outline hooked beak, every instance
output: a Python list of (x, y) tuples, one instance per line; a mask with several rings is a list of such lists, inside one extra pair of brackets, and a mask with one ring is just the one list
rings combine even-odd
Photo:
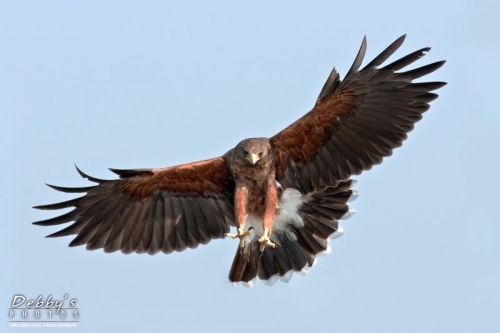
[(255, 165), (259, 159), (260, 159), (258, 155), (254, 153), (253, 153), (249, 155), (248, 154), (247, 158), (253, 166), (254, 165)]

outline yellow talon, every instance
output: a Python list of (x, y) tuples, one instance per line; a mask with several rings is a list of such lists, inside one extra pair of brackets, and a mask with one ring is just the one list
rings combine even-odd
[(237, 232), (236, 234), (232, 234), (228, 233), (225, 234), (225, 237), (229, 237), (233, 239), (239, 238), (240, 240), (240, 247), (244, 247), (244, 238), (249, 235), (250, 235), (251, 231), (250, 229), (246, 230), (244, 230), (244, 227), (238, 227)]
[(266, 231), (262, 237), (258, 240), (260, 244), (260, 251), (263, 252), (265, 248), (266, 244), (267, 245), (273, 248), (276, 248), (276, 244), (271, 241)]

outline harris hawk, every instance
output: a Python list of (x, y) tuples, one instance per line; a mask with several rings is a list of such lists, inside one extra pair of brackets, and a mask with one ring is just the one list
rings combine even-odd
[[(349, 217), (354, 213), (348, 203), (357, 196), (351, 177), (378, 164), (403, 142), (416, 123), (429, 108), (429, 103), (438, 97), (433, 91), (444, 86), (444, 82), (412, 82), (442, 67), (444, 60), (410, 70), (403, 69), (422, 57), (431, 48), (422, 48), (386, 65), (382, 65), (403, 43), (405, 36), (401, 36), (360, 70), (367, 46), (365, 38), (351, 68), (344, 79), (333, 69), (322, 89), (313, 108), (300, 119), (270, 138), (252, 138), (243, 140), (222, 156), (202, 161), (158, 169), (111, 169), (120, 179), (105, 180), (92, 177), (77, 169), (80, 175), (97, 185), (73, 188), (48, 185), (55, 190), (70, 193), (85, 193), (80, 197), (59, 203), (34, 207), (51, 210), (73, 207), (70, 212), (33, 224), (47, 226), (74, 223), (46, 237), (77, 235), (68, 246), (86, 245), (87, 250), (102, 249), (106, 252), (141, 253), (149, 254), (179, 252), (219, 238), (230, 237), (239, 240), (236, 254), (229, 273), (229, 280), (234, 283), (243, 282), (251, 285), (256, 277), (271, 285), (278, 280), (289, 281), (293, 272), (304, 272), (313, 265), (318, 255), (329, 251), (328, 241), (343, 234), (338, 221)], [(236, 227), (236, 233), (229, 233), (231, 227)]]

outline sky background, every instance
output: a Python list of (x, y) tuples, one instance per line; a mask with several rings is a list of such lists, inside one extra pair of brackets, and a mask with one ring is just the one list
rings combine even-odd
[[(500, 54), (500, 1), (419, 1), (406, 5), (399, 1), (356, 2), (234, 1), (192, 1), (181, 4), (167, 1), (1, 1), (0, 6), (0, 185), (3, 193), (0, 208), (2, 266), (0, 300), (5, 313), (0, 332), (9, 329), (8, 309), (14, 295), (60, 299), (66, 294), (78, 300), (80, 323), (72, 332), (278, 332), (497, 332), (500, 328), (500, 215), (498, 211), (500, 123), (498, 69)], [(381, 165), (357, 177), (360, 196), (353, 206), (358, 213), (344, 223), (345, 235), (331, 243), (333, 254), (321, 258), (306, 276), (295, 275), (288, 284), (278, 283), (271, 288), (258, 281), (252, 289), (228, 285), (227, 276), (237, 243), (233, 240), (218, 240), (197, 249), (169, 255), (126, 255), (66, 247), (72, 237), (45, 240), (44, 236), (60, 228), (32, 226), (31, 222), (52, 217), (58, 212), (33, 210), (31, 206), (63, 201), (73, 197), (47, 188), (44, 183), (66, 186), (90, 186), (76, 172), (72, 162), (94, 177), (114, 178), (107, 168), (163, 167), (221, 155), (243, 138), (273, 135), (311, 109), (333, 65), (344, 76), (354, 59), (364, 35), (369, 39), (365, 64), (403, 33), (409, 34), (396, 58), (428, 45), (433, 48), (417, 65), (446, 59), (446, 65), (425, 79), (449, 82), (401, 149)]]

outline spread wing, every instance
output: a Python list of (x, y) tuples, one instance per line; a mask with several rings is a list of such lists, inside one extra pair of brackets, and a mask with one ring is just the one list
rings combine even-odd
[(430, 92), (445, 85), (445, 82), (433, 82), (413, 83), (412, 81), (434, 71), (444, 65), (444, 60), (411, 70), (401, 72), (402, 69), (422, 57), (431, 48), (423, 48), (389, 64), (379, 68), (403, 43), (405, 36), (402, 36), (393, 43), (362, 69), (359, 70), (366, 51), (366, 38), (364, 38), (361, 47), (355, 60), (344, 80), (340, 81), (338, 73), (333, 69), (323, 88), (313, 109), (291, 125), (270, 139), (274, 147), (276, 160), (277, 178), (283, 186), (299, 187), (308, 192), (319, 187), (333, 186), (382, 162), (383, 157), (390, 156), (395, 148), (400, 147), (415, 124), (429, 108), (429, 102), (437, 98), (437, 94)]
[(98, 184), (90, 187), (71, 188), (48, 185), (56, 190), (69, 193), (87, 193), (81, 197), (60, 203), (34, 207), (40, 209), (58, 209), (74, 207), (70, 212), (54, 218), (33, 223), (44, 226), (52, 226), (74, 221), (71, 225), (46, 237), (55, 237), (71, 235), (77, 235), (69, 245), (74, 246), (86, 244), (88, 250), (103, 248), (106, 253), (120, 250), (124, 253), (136, 252), (154, 254), (160, 251), (167, 253), (196, 247), (200, 244), (205, 244), (216, 238), (222, 238), (234, 222), (233, 196), (234, 182), (224, 160), (219, 157), (213, 159), (172, 167), (156, 169), (110, 170), (119, 175), (121, 179), (111, 180), (104, 180), (91, 177), (77, 169), (81, 176)]

